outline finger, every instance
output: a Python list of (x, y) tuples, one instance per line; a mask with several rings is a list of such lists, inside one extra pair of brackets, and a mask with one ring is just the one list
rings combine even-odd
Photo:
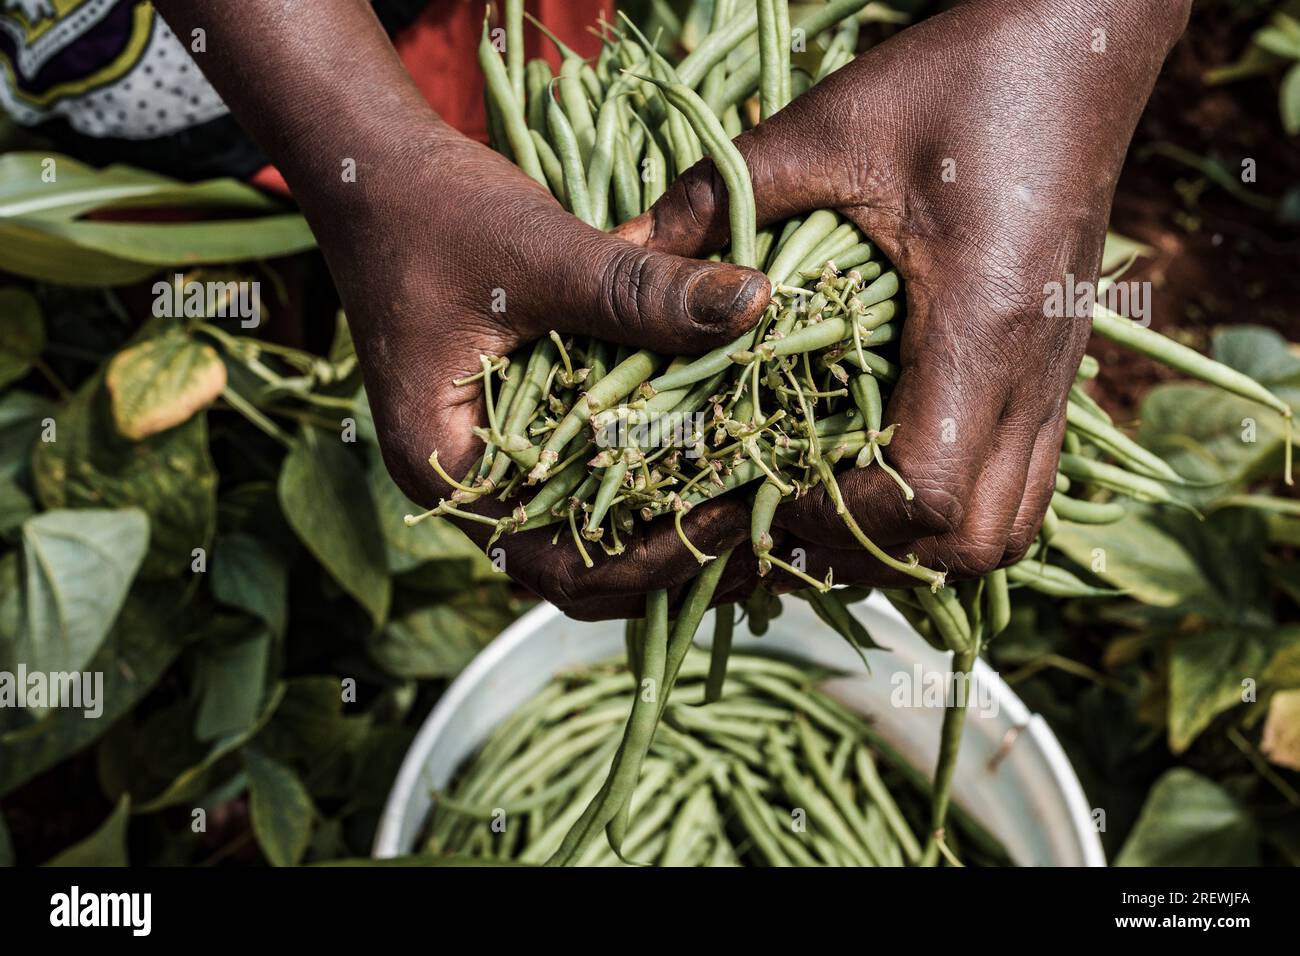
[[(961, 525), (951, 531), (919, 539), (907, 545), (896, 544), (883, 549), (898, 561), (913, 555), (922, 566), (944, 572), (951, 581), (982, 576), (1003, 565), (1022, 505), (1037, 434), (1012, 420), (1002, 429), (990, 452), (988, 464), (974, 483)], [(919, 580), (884, 564), (860, 549), (830, 547), (800, 539), (789, 542), (792, 563), (799, 561), (809, 568), (808, 573), (821, 581), (829, 571), (836, 583), (861, 584), (884, 587), (915, 587)], [(790, 588), (794, 579), (781, 584)]]
[(1062, 440), (1066, 421), (1062, 416), (1043, 427), (1036, 438), (1029, 463), (1024, 493), (1011, 527), (1001, 565), (1008, 566), (1023, 559), (1035, 541), (1055, 489)]
[[(741, 545), (734, 550), (710, 603), (712, 607), (743, 601), (758, 583), (756, 559)], [(563, 607), (566, 614), (576, 619), (590, 621), (639, 617), (644, 614), (644, 594), (612, 596), (606, 595), (584, 598)], [(693, 577), (669, 590), (670, 615), (675, 614), (685, 599)]]
[(725, 344), (753, 326), (762, 314), (770, 299), (770, 284), (762, 273), (731, 264), (691, 260), (650, 250), (591, 228), (567, 215), (564, 222), (553, 223), (540, 251), (530, 252), (531, 262), (521, 273), (531, 288), (522, 293), (526, 304), (521, 331), (527, 338), (543, 335), (552, 330), (594, 336), (607, 341), (669, 353), (697, 353)]
[[(963, 525), (975, 482), (983, 470), (1006, 405), (1006, 386), (994, 373), (979, 375), (972, 373), (959, 336), (957, 343), (928, 344), (923, 312), (919, 309), (904, 326), (903, 356), (904, 370), (887, 407), (885, 423), (899, 425), (889, 446), (882, 450), (886, 461), (899, 472), (914, 496), (910, 499), (889, 474), (876, 465), (851, 469), (836, 477), (848, 512), (868, 538), (883, 547), (955, 531)], [(820, 485), (812, 493), (781, 506), (774, 523), (800, 537), (840, 548), (858, 548), (857, 539), (835, 507), (833, 497)]]
[[(598, 545), (586, 545), (594, 567), (587, 568), (566, 530), (553, 546), (554, 525), (503, 537), (493, 546), (502, 550), (506, 572), (542, 597), (566, 609), (598, 599), (610, 602), (606, 612), (598, 617), (616, 616), (613, 611), (625, 609), (628, 603), (619, 599), (638, 597), (653, 589), (672, 589), (689, 583), (700, 572), (700, 565), (678, 537), (672, 519), (659, 519), (624, 543), (624, 551), (617, 555), (605, 555)], [(723, 499), (693, 510), (682, 519), (683, 531), (695, 547), (707, 554), (717, 555), (744, 542), (748, 536), (748, 521), (746, 505), (737, 499)]]

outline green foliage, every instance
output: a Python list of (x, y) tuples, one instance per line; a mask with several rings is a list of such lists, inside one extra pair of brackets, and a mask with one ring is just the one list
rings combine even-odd
[(1204, 78), (1207, 83), (1215, 84), (1231, 82), (1251, 77), (1283, 71), (1279, 92), (1279, 111), (1283, 126), (1288, 135), (1300, 134), (1300, 21), (1293, 11), (1277, 10), (1266, 25), (1257, 30), (1252, 37), (1250, 45), (1236, 63), (1209, 71)]
[(1258, 863), (1256, 834), (1250, 818), (1230, 795), (1212, 781), (1189, 770), (1179, 768), (1167, 772), (1153, 787), (1136, 825), (1115, 862), (1121, 866), (1248, 866)]
[[(188, 268), (207, 263), (224, 263), (282, 256), (314, 247), (314, 239), (301, 215), (287, 212), (261, 192), (236, 180), (217, 180), (191, 185), (137, 169), (117, 166), (98, 171), (68, 157), (34, 153), (10, 153), (0, 157), (0, 258), (8, 272), (40, 280), (83, 286), (119, 285), (143, 280), (166, 266)], [(92, 220), (85, 217), (91, 212), (120, 211), (149, 206), (201, 211), (203, 221), (158, 223)]]
[[(67, 848), (31, 846), (31, 835), (0, 830), (0, 863), (121, 864), (129, 836), (133, 863), (196, 864), (238, 855), (280, 865), (364, 856), (399, 761), (441, 686), (523, 608), (512, 587), (452, 525), (433, 521), (408, 530), (401, 516), (414, 509), (383, 470), (346, 328), (341, 322), (324, 352), (269, 344), (248, 335), (232, 319), (124, 317), (99, 294), (33, 284), (0, 288), (6, 315), (0, 347), (0, 668), (102, 673), (101, 717), (64, 707), (0, 709), (0, 805), (24, 801), (29, 783), (60, 766), (90, 763), (105, 799), (119, 808), (105, 821), (94, 819), (102, 803), (83, 795), (85, 841)], [(96, 207), (172, 195), (151, 177), (112, 171), (83, 180)], [(209, 185), (182, 188), (188, 198), (250, 215), (270, 208), (237, 188)], [(35, 199), (16, 195), (0, 174), (0, 212)], [(221, 279), (251, 278), (248, 271), (232, 271)]]
[[(1282, 729), (1300, 678), (1300, 588), (1300, 507), (1292, 498), (1269, 495), (1279, 476), (1284, 431), (1262, 407), (1203, 387), (1174, 382), (1154, 388), (1142, 401), (1139, 438), (1185, 475), (1205, 484), (1180, 491), (1204, 516), (1147, 507), (1133, 507), (1121, 522), (1106, 526), (1063, 523), (1050, 544), (1081, 568), (1126, 593), (1124, 600), (1039, 606), (1032, 616), (1026, 609), (991, 650), (995, 660), (1023, 668), (1015, 689), (1047, 717), (1065, 744), (1094, 805), (1107, 811), (1106, 843), (1121, 865), (1240, 865), (1297, 860), (1300, 807), (1289, 734)], [(1300, 361), (1280, 336), (1269, 330), (1243, 326), (1220, 331), (1214, 338), (1214, 357), (1260, 380), (1289, 403), (1300, 401)], [(1136, 800), (1151, 787), (1143, 808)]]

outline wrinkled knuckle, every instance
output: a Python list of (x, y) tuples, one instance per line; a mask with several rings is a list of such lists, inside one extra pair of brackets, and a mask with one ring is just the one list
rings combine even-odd
[(1014, 529), (1009, 537), (998, 567), (1007, 567), (1018, 563), (1027, 557), (1037, 537), (1036, 532), (1032, 527)]
[(604, 319), (613, 324), (641, 323), (646, 297), (649, 293), (649, 275), (651, 256), (641, 248), (620, 248), (609, 258), (601, 278), (600, 289)]
[(711, 160), (705, 159), (698, 163), (682, 177), (680, 187), (681, 207), (685, 220), (682, 225), (692, 229), (708, 231), (714, 227), (721, 210), (722, 203), (719, 198), (724, 187), (716, 166)]
[(990, 540), (969, 539), (957, 542), (951, 550), (949, 574), (957, 578), (971, 578), (980, 577), (997, 569), (1000, 565), (1006, 549), (1002, 543)]
[(576, 604), (580, 588), (573, 575), (570, 567), (566, 562), (547, 559), (536, 562), (536, 574), (534, 587), (541, 597), (551, 602), (566, 612)]
[(962, 526), (966, 516), (966, 504), (960, 491), (953, 482), (945, 480), (916, 479), (911, 481), (914, 497), (911, 503), (910, 514), (913, 525), (920, 534), (935, 536), (955, 533)]

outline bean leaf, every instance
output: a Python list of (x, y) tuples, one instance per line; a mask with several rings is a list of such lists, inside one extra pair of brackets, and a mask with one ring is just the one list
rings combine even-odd
[(243, 532), (235, 532), (218, 538), (210, 571), (213, 596), (222, 603), (244, 611), (260, 619), (279, 637), (284, 634), (288, 612), (287, 573), (281, 557), (260, 539)]
[(119, 800), (114, 810), (95, 832), (85, 839), (64, 850), (48, 861), (44, 866), (55, 867), (122, 867), (128, 865), (126, 838), (130, 814), (130, 797), (124, 795)]
[(86, 719), (82, 710), (63, 708), (51, 711), (36, 724), (0, 733), (0, 797), (97, 739), (142, 699), (176, 658), (183, 645), (201, 630), (178, 612), (186, 597), (171, 585), (136, 586), (121, 610), (116, 626), (85, 669), (103, 676), (100, 719)]
[(149, 537), (148, 519), (140, 510), (53, 510), (29, 519), (22, 525), (22, 568), (20, 582), (20, 609), (16, 641), (3, 656), (8, 664), (24, 663), (32, 671), (79, 671), (94, 657), (115, 620), (146, 551)]
[(32, 393), (16, 389), (0, 397), (0, 475), (15, 475), (28, 469), (34, 445), (43, 429), (42, 420), (52, 415), (54, 407), (49, 401)]
[(136, 442), (172, 428), (190, 419), (196, 412), (209, 406), (222, 392), (226, 384), (226, 366), (212, 346), (194, 339), (179, 325), (168, 325), (161, 333), (144, 339), (118, 353), (108, 364), (106, 378), (113, 416), (120, 434)]
[(417, 679), (455, 676), (514, 617), (512, 610), (502, 602), (489, 602), (476, 598), (472, 601), (431, 605), (416, 610), (389, 622), (369, 643), (370, 653), (385, 669), (398, 676)]
[(457, 528), (442, 518), (427, 519), (410, 528), (403, 521), (405, 515), (423, 511), (396, 486), (380, 459), (377, 455), (367, 475), (372, 498), (383, 536), (389, 570), (395, 574), (405, 573), (428, 561), (459, 558), (473, 562), (475, 578), (493, 574), (490, 563), (480, 550)]
[(1161, 607), (1178, 606), (1208, 593), (1209, 584), (1195, 562), (1176, 539), (1149, 521), (1140, 509), (1132, 509), (1124, 519), (1112, 525), (1085, 525), (1062, 522), (1051, 543), (1053, 547), (1084, 567), (1093, 569), (1100, 577), (1144, 603)]
[(150, 550), (141, 573), (150, 578), (173, 577), (190, 573), (193, 549), (207, 545), (215, 526), (217, 474), (208, 451), (206, 417), (198, 414), (182, 425), (135, 443), (117, 434), (99, 376), (92, 378), (56, 416), (56, 440), (37, 443), (33, 463), (35, 483), (40, 501), (48, 508), (111, 507), (138, 507), (148, 513), (151, 531)]
[(1251, 820), (1231, 796), (1214, 782), (1186, 768), (1175, 768), (1166, 772), (1152, 788), (1138, 820), (1114, 863), (1119, 866), (1246, 866), (1258, 863), (1257, 835)]
[(264, 695), (272, 637), (268, 631), (260, 630), (241, 640), (202, 647), (196, 661), (199, 704), (195, 720), (195, 737), (201, 741), (211, 741), (247, 730), (258, 719)]
[(0, 287), (0, 316), (4, 317), (0, 325), (0, 388), (23, 377), (45, 347), (45, 331), (39, 306), (35, 298), (26, 290), (16, 287)]
[(1270, 656), (1269, 633), (1245, 628), (1218, 627), (1174, 636), (1170, 662), (1168, 714), (1169, 746), (1174, 753), (1184, 752), (1217, 715), (1243, 702), (1243, 679), (1258, 680)]
[(391, 584), (384, 552), (383, 539), (364, 473), (355, 455), (336, 437), (319, 430), (309, 429), (286, 457), (278, 481), (279, 502), (290, 525), (315, 558), (324, 566), (334, 580), (367, 610), (377, 627), (385, 621), (391, 596)]
[(269, 862), (276, 866), (291, 866), (300, 862), (310, 840), (312, 822), (315, 812), (310, 796), (296, 774), (288, 767), (250, 747), (243, 750), (244, 764), (248, 777), (252, 826), (258, 842)]
[[(76, 286), (119, 285), (143, 280), (163, 267), (235, 262), (284, 256), (314, 247), (314, 239), (301, 214), (284, 212), (282, 206), (252, 187), (232, 179), (189, 184), (140, 170), (117, 166), (99, 171), (65, 156), (16, 151), (0, 158), (0, 257), (7, 271), (32, 278)], [(204, 209), (203, 221), (161, 223), (93, 220), (85, 217), (88, 212), (143, 206)], [(44, 175), (52, 162), (58, 178), (52, 183)]]

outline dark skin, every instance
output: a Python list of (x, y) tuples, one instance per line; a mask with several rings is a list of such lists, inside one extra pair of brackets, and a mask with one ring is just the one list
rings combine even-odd
[[(1190, 0), (968, 0), (874, 48), (737, 141), (753, 175), (760, 222), (772, 223), (819, 208), (836, 208), (866, 232), (898, 267), (908, 289), (901, 376), (885, 418), (900, 425), (888, 455), (917, 493), (909, 503), (879, 469), (851, 470), (840, 479), (848, 505), (867, 534), (888, 549), (964, 578), (1019, 560), (1033, 542), (1051, 495), (1064, 422), (1065, 398), (1090, 330), (1085, 320), (1043, 318), (1044, 283), (1096, 281), (1114, 188), (1127, 146), (1165, 56), (1187, 22)], [(433, 449), (453, 475), (465, 474), (482, 450), (470, 427), (483, 421), (481, 389), (450, 382), (479, 368), (479, 354), (503, 355), (553, 329), (676, 354), (706, 351), (753, 325), (768, 301), (769, 285), (758, 272), (694, 260), (726, 240), (726, 195), (707, 159), (682, 177), (651, 212), (607, 236), (580, 223), (508, 161), (449, 128), (424, 103), (364, 0), (155, 0), (180, 37), (206, 29), (208, 52), (195, 58), (239, 119), (282, 171), (316, 234), (347, 309), (388, 468), (411, 498), (432, 505), (448, 493), (426, 461)], [(637, 616), (648, 588), (681, 589), (699, 570), (666, 521), (634, 536), (624, 554), (585, 569), (572, 546), (551, 544), (547, 528), (502, 538), (509, 574), (577, 618)], [(816, 490), (778, 511), (778, 554), (801, 546), (814, 576), (833, 566), (836, 581), (885, 586), (914, 585), (857, 550), (823, 491)], [(740, 598), (756, 585), (745, 501), (724, 499), (693, 510), (684, 523), (693, 542), (709, 553), (739, 546), (719, 590), (724, 600)], [(342, 163), (356, 161), (357, 182), (343, 182)], [(496, 289), (506, 292), (506, 311), (492, 311)], [(464, 529), (483, 544), (487, 529), (470, 523)], [(1105, 52), (1094, 52), (1095, 29), (1105, 30)]]

